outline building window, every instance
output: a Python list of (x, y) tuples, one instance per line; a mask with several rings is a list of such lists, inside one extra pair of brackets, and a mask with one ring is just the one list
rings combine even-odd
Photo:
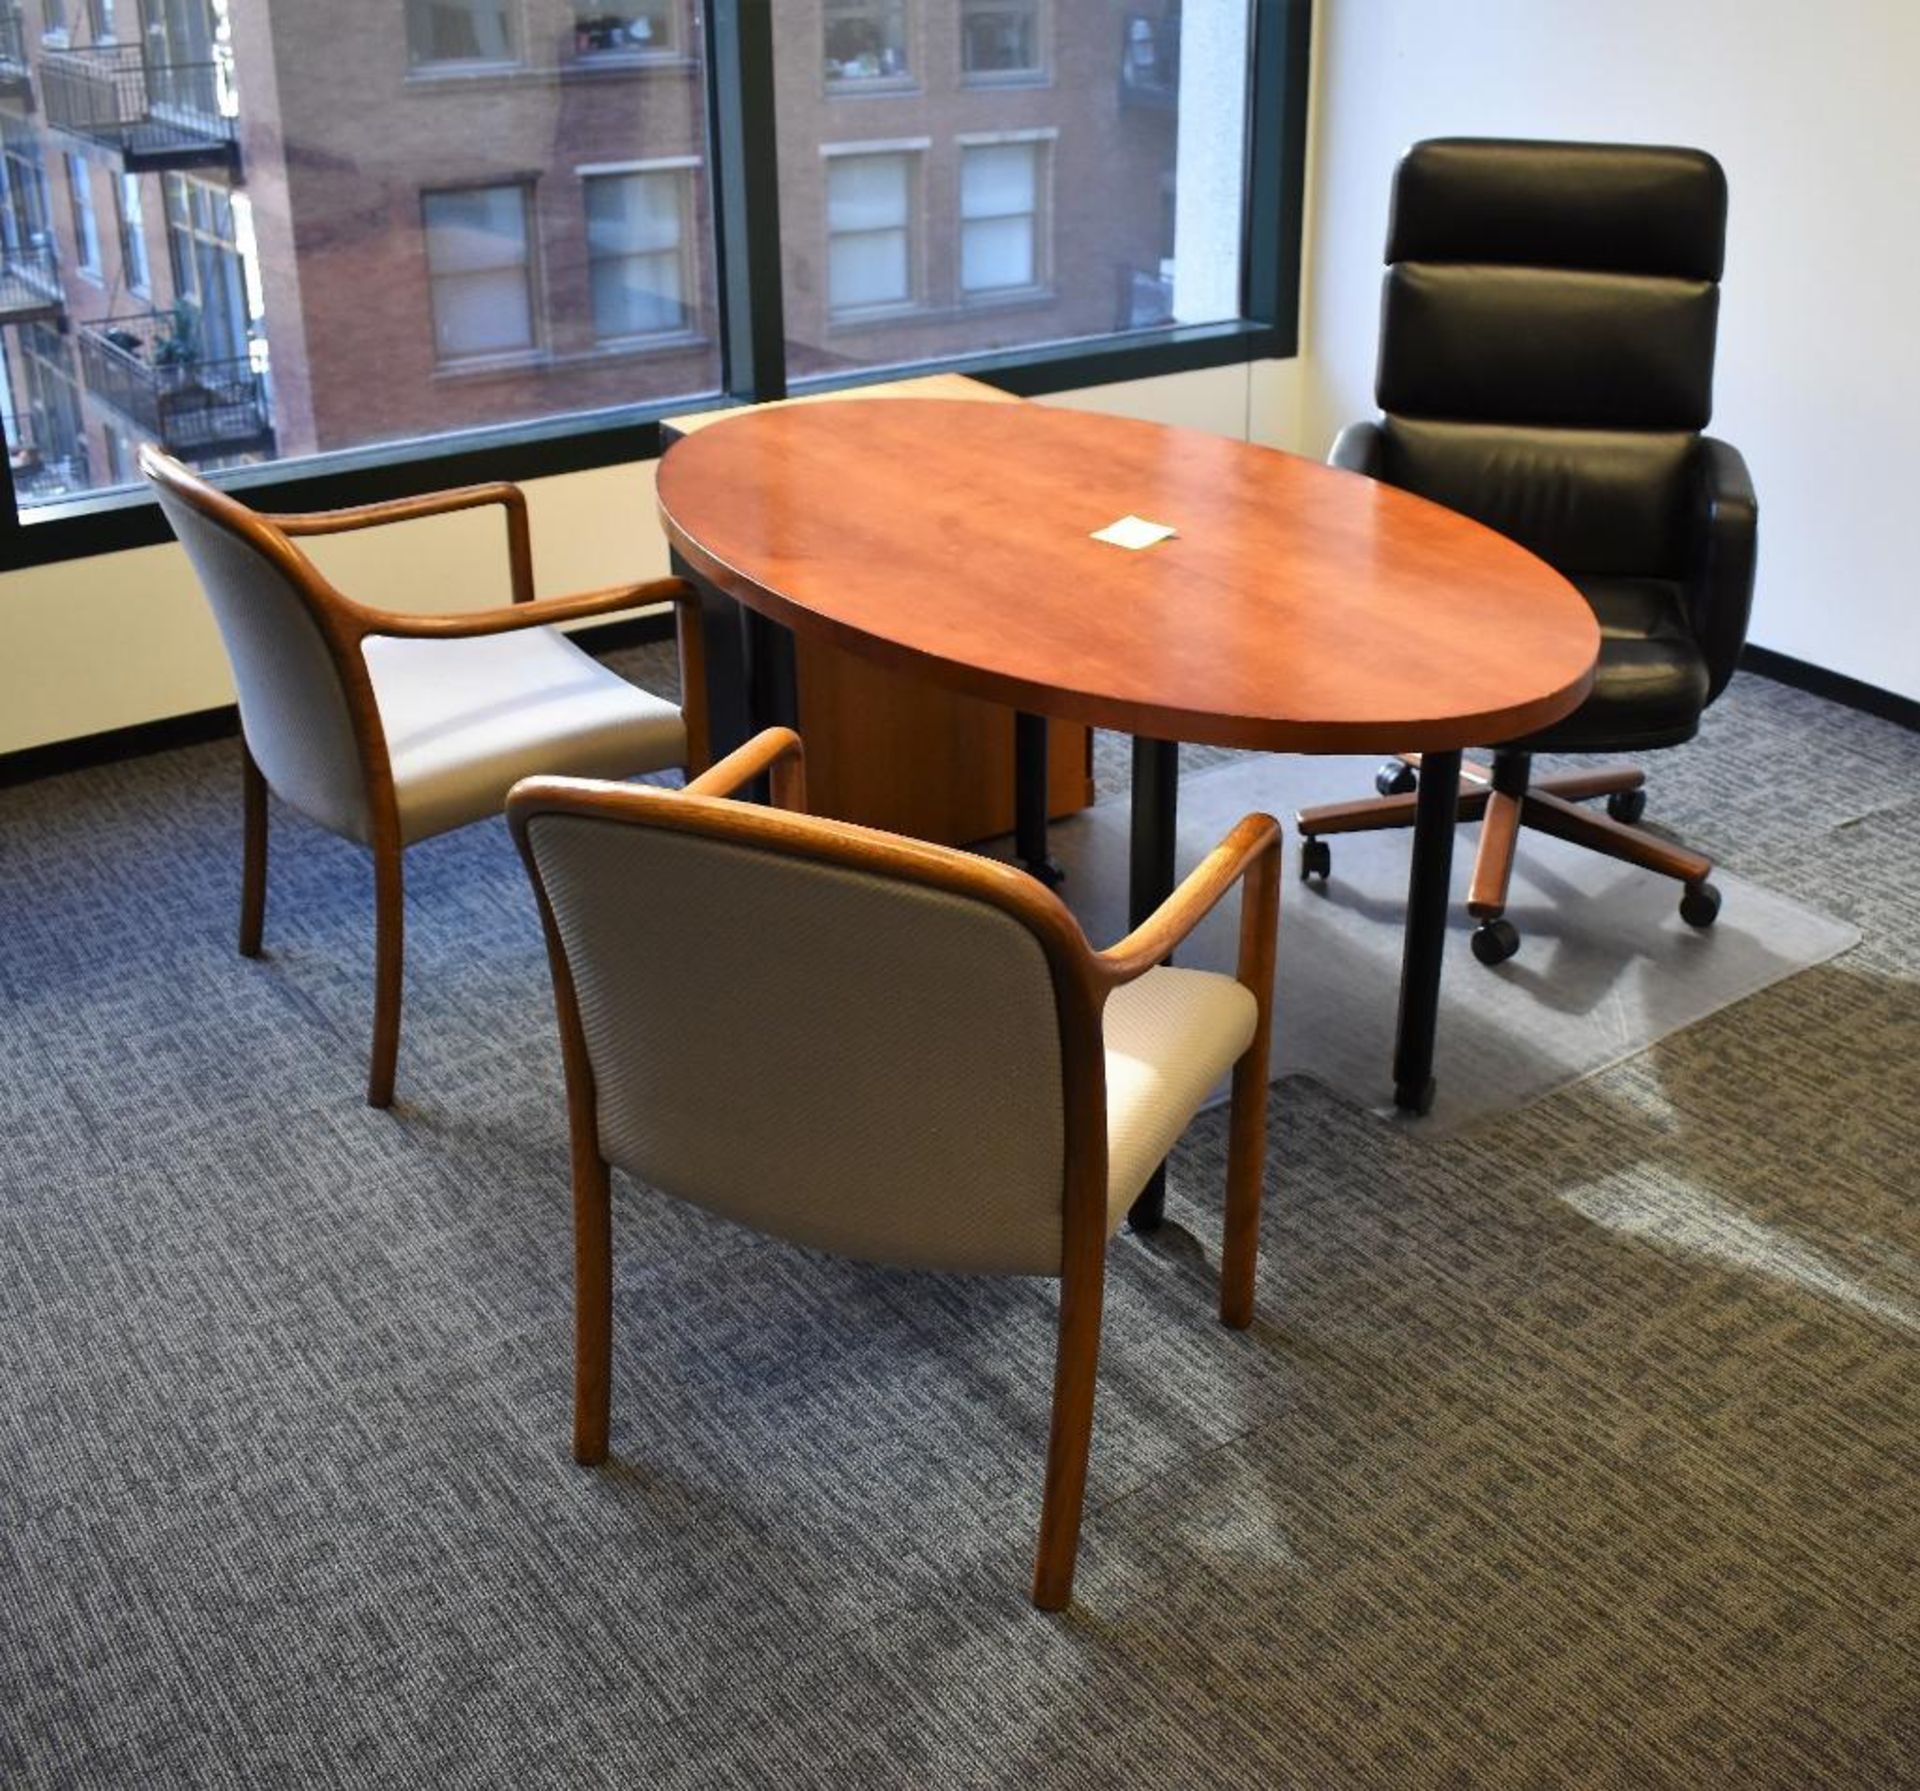
[(960, 286), (964, 295), (972, 297), (1038, 290), (1046, 281), (1042, 208), (1046, 143), (1042, 140), (969, 144), (961, 150), (961, 221)]
[(66, 43), (68, 36), (68, 23), (65, 4), (65, 0), (42, 0), (43, 37), (47, 41), (62, 45)]
[(85, 157), (69, 152), (66, 157), (75, 235), (78, 272), (96, 281), (102, 278), (102, 265), (98, 227), (93, 201), (90, 169)]
[(906, 0), (824, 0), (824, 48), (825, 74), (828, 86), (843, 88), (906, 83), (910, 77)]
[(979, 84), (1034, 78), (1043, 73), (1041, 8), (1044, 0), (963, 0), (961, 15), (962, 70), (966, 81)]
[(436, 348), (441, 361), (450, 362), (528, 350), (534, 346), (528, 187), (519, 184), (424, 193), (422, 203)]
[(249, 359), (254, 306), (248, 276), (251, 231), (243, 244), (240, 224), (244, 199), (222, 187), (170, 173), (164, 178), (169, 250), (176, 300), (168, 326), (180, 354), (206, 363), (225, 364)]
[(603, 341), (681, 333), (691, 328), (693, 286), (687, 256), (690, 176), (685, 168), (617, 171), (590, 175), (585, 180), (590, 293), (595, 336)]
[(678, 38), (678, 0), (574, 0), (574, 52), (577, 58), (597, 60), (636, 59), (680, 54)]
[(123, 173), (116, 188), (122, 263), (128, 290), (136, 295), (149, 296), (151, 291), (151, 273), (144, 232), (143, 202), (139, 176)]
[(113, 43), (117, 38), (117, 14), (119, 10), (118, 0), (90, 0), (89, 9), (94, 41), (100, 44)]
[(52, 274), (49, 189), (39, 139), (28, 133), (8, 130), (4, 137), (4, 157), (0, 159), (0, 174), (4, 180), (4, 192), (0, 194), (0, 239), (10, 260), (45, 259), (45, 272)]
[(407, 0), (406, 13), (410, 62), (416, 67), (425, 65), (513, 63), (518, 57), (512, 17), (512, 0)]
[(830, 156), (827, 166), (828, 299), (830, 312), (838, 316), (913, 303), (913, 191), (918, 164), (917, 152), (896, 151), (884, 153), (843, 153)]

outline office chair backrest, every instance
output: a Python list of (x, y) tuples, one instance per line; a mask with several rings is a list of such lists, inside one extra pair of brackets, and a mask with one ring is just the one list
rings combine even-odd
[(269, 523), (148, 445), (139, 458), (164, 513), (192, 563), (215, 616), (232, 669), (246, 745), (270, 786), (289, 805), (330, 830), (365, 843), (371, 834), (359, 740), (342, 680), (357, 669), (338, 655), (324, 628), (325, 586), (308, 561)]
[[(564, 1035), (570, 986), (591, 1087), (600, 1155), (652, 1187), (801, 1244), (878, 1262), (987, 1272), (1054, 1273), (1060, 1270), (1067, 1131), (1060, 1001), (1046, 943), (1012, 910), (1056, 902), (1017, 874), (935, 848), (720, 799), (543, 779), (535, 812), (512, 810), (549, 922)], [(1080, 1112), (1074, 1139), (1105, 1141), (1103, 1112)], [(1002, 874), (1016, 898), (1003, 907), (970, 891)], [(883, 866), (889, 851), (919, 864), (917, 876)], [(578, 1064), (569, 1061), (570, 1092), (579, 1099)], [(1097, 1041), (1097, 1008), (1081, 1015)]]
[(1691, 149), (1443, 138), (1414, 145), (1395, 176), (1376, 398), (1386, 416), (1384, 478), (1467, 513), (1521, 542), (1566, 574), (1678, 576), (1690, 551), (1686, 501), (1697, 435), (1708, 423), (1726, 212), (1726, 179), (1713, 157)]

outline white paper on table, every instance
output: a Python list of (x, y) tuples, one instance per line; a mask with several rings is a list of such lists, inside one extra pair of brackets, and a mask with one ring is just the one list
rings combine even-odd
[(1178, 531), (1171, 526), (1154, 522), (1130, 514), (1103, 528), (1092, 532), (1091, 538), (1130, 550), (1140, 550), (1176, 536)]

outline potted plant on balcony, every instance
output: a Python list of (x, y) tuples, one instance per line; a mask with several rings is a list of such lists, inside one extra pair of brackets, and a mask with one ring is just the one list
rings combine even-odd
[(158, 327), (152, 339), (150, 354), (152, 363), (161, 374), (160, 383), (165, 390), (184, 390), (197, 382), (191, 377), (199, 361), (199, 314), (197, 306), (182, 300), (158, 318)]

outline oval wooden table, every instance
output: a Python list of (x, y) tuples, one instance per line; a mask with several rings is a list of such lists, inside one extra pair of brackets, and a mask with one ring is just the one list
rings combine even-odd
[[(1422, 1111), (1429, 1101), (1461, 748), (1520, 737), (1569, 713), (1589, 690), (1599, 642), (1592, 610), (1566, 580), (1510, 540), (1419, 497), (1300, 457), (1205, 433), (1050, 407), (890, 399), (743, 412), (675, 443), (658, 469), (659, 514), (681, 562), (747, 610), (889, 666), (1038, 715), (1068, 718), (1135, 735), (1131, 910), (1136, 924), (1172, 887), (1178, 741), (1300, 753), (1423, 752), (1394, 1079), (1398, 1103)], [(1175, 527), (1176, 537), (1136, 552), (1092, 540), (1091, 533), (1130, 513)]]

